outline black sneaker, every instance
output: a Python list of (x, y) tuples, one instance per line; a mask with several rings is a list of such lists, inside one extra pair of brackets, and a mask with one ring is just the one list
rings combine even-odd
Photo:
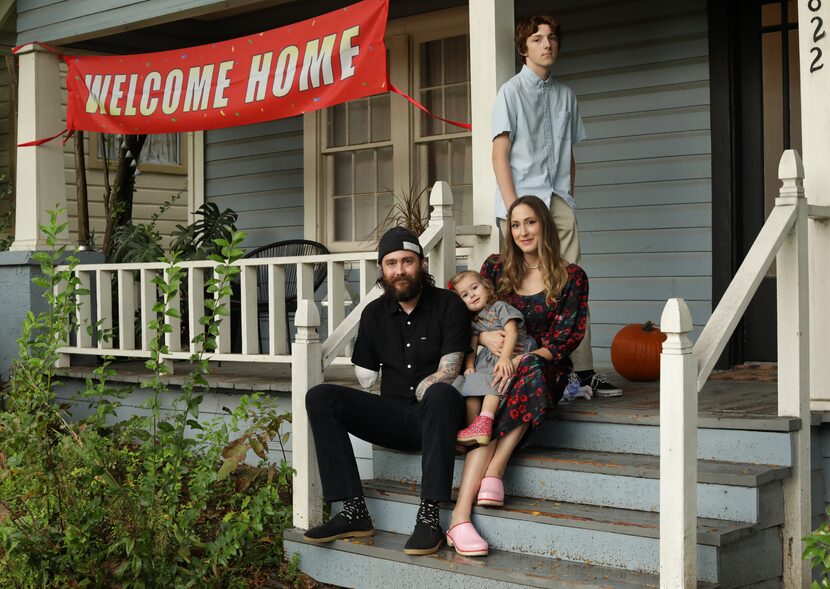
[(444, 539), (444, 534), (440, 527), (437, 529), (425, 523), (417, 522), (414, 530), (412, 534), (405, 544), (404, 553), (412, 555), (426, 555), (436, 553), (440, 548)]
[(340, 512), (327, 522), (319, 526), (309, 529), (303, 536), (305, 540), (316, 543), (327, 543), (338, 539), (373, 536), (375, 532), (370, 518), (363, 518), (352, 521), (348, 521)]
[(611, 384), (603, 374), (594, 372), (593, 373), (579, 379), (581, 385), (590, 387), (593, 393), (593, 396), (600, 397), (617, 397), (622, 396), (623, 392), (622, 389)]

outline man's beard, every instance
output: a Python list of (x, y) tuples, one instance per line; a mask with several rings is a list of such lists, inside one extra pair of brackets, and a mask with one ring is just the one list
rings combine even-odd
[(419, 267), (417, 275), (413, 278), (406, 276), (396, 278), (390, 281), (383, 277), (381, 283), (386, 294), (400, 302), (407, 302), (416, 298), (421, 294), (424, 284), (424, 271)]

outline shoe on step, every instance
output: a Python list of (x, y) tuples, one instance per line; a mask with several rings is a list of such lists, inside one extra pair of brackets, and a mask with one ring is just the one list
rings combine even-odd
[(502, 507), (504, 503), (504, 487), (502, 479), (492, 476), (482, 478), (477, 498), (476, 504), (480, 506)]
[(604, 374), (594, 372), (584, 377), (580, 377), (580, 384), (591, 388), (594, 397), (617, 397), (622, 396), (623, 392), (621, 388), (614, 385), (609, 382)]
[(467, 521), (456, 525), (450, 528), (447, 533), (447, 540), (448, 546), (453, 547), (459, 555), (466, 556), (487, 556), (489, 551), (489, 546), (487, 542), (483, 540), (471, 522)]
[(338, 513), (327, 522), (323, 524), (310, 529), (303, 536), (305, 540), (315, 543), (327, 543), (338, 539), (373, 536), (375, 532), (370, 518), (363, 518), (352, 521), (347, 520), (342, 513)]
[(404, 553), (411, 555), (426, 555), (435, 553), (439, 550), (443, 542), (444, 534), (440, 527), (436, 528), (422, 522), (416, 522), (414, 530), (412, 534), (405, 544)]

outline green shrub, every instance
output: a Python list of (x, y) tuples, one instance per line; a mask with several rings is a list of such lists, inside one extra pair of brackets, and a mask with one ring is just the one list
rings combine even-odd
[[(813, 589), (830, 589), (830, 519), (825, 519), (821, 525), (810, 535), (803, 538), (804, 545), (803, 558), (811, 561), (812, 568), (819, 573), (820, 581), (815, 581), (811, 584)], [(830, 516), (830, 506), (827, 510), (827, 515)]]
[[(43, 276), (37, 280), (49, 302), (49, 312), (27, 316), (0, 419), (0, 587), (114, 587), (123, 588), (178, 587), (247, 587), (283, 562), (281, 531), (291, 523), (290, 494), (291, 469), (284, 458), (278, 467), (267, 462), (269, 447), (283, 447), (278, 428), (290, 419), (290, 414), (279, 414), (257, 395), (241, 397), (239, 406), (223, 418), (200, 420), (200, 405), (207, 383), (208, 364), (203, 353), (194, 354), (182, 392), (165, 408), (161, 402), (174, 395), (163, 382), (167, 369), (162, 356), (168, 352), (163, 340), (170, 330), (162, 316), (180, 314), (172, 305), (184, 275), (174, 255), (157, 285), (164, 298), (155, 307), (156, 319), (150, 323), (157, 333), (147, 365), (155, 375), (141, 386), (153, 392), (144, 406), (147, 415), (117, 422), (116, 413), (128, 391), (116, 389), (107, 380), (115, 373), (108, 361), (97, 368), (79, 396), (91, 406), (91, 416), (75, 421), (55, 401), (57, 351), (74, 327), (75, 301), (83, 292), (72, 270), (79, 261), (66, 257), (69, 270), (55, 270), (65, 250), (53, 248), (62, 229), (53, 214), (50, 226), (42, 227), (54, 251), (38, 254)], [(229, 241), (217, 240), (223, 256), (207, 290), (224, 296), (230, 293), (229, 279), (240, 270), (229, 265), (241, 256), (242, 233), (234, 233)], [(200, 322), (206, 330), (193, 339), (207, 353), (215, 349), (219, 323), (229, 311), (213, 299), (206, 302), (209, 312)], [(251, 452), (260, 459), (255, 467), (244, 463)]]

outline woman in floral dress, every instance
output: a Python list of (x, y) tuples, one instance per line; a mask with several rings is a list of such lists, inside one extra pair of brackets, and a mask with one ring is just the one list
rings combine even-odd
[[(581, 268), (562, 259), (556, 229), (547, 206), (536, 196), (523, 196), (515, 201), (508, 211), (509, 231), (500, 255), (491, 255), (484, 264), (480, 273), (495, 283), (500, 299), (522, 311), (528, 333), (540, 344), (538, 349), (523, 356), (512, 379), (495, 380), (493, 384), (503, 391), (503, 400), (496, 416), (492, 443), (472, 449), (467, 455), (460, 488), (447, 537), (449, 545), (465, 556), (486, 555), (490, 546), (478, 534), (469, 518), (474, 501), (480, 505), (499, 506), (503, 504), (504, 490), (501, 480), (510, 456), (519, 445), (527, 444), (543, 421), (545, 415), (561, 398), (571, 370), (570, 354), (584, 338), (588, 303), (588, 278)], [(500, 353), (504, 335), (498, 331), (481, 334), (480, 343), (496, 354)]]

